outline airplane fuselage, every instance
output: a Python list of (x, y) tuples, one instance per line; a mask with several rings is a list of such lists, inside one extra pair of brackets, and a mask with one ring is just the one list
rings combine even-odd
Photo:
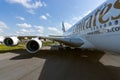
[(106, 50), (120, 53), (120, 41), (119, 43), (120, 39), (120, 0), (107, 0), (107, 1), (102, 4), (102, 5), (97, 8), (92, 12), (86, 16), (77, 23), (70, 28), (69, 30), (64, 33), (64, 36), (65, 34), (68, 38), (68, 36), (72, 38), (73, 37), (78, 37), (84, 41), (84, 44), (80, 47), (83, 48), (96, 48), (102, 50)]

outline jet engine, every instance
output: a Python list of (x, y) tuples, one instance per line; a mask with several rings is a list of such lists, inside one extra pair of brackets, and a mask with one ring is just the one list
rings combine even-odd
[(17, 44), (21, 41), (16, 37), (8, 37), (4, 39), (3, 43), (7, 46), (14, 46), (19, 45)]
[(35, 53), (39, 51), (41, 49), (42, 45), (42, 41), (37, 38), (34, 38), (30, 40), (26, 43), (26, 50), (30, 53)]

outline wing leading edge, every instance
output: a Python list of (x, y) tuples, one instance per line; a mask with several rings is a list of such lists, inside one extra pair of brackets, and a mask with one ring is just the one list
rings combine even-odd
[(79, 38), (65, 37), (39, 37), (39, 39), (47, 39), (55, 41), (62, 43), (71, 47), (79, 47), (83, 45), (84, 43), (84, 41), (83, 40)]

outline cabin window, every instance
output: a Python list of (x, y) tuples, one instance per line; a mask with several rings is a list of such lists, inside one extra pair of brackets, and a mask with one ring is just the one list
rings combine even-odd
[(100, 28), (102, 28), (102, 25), (100, 25)]
[(93, 30), (95, 30), (95, 27), (93, 27)]
[(112, 26), (112, 22), (109, 22), (109, 26)]
[(105, 27), (108, 25), (104, 24), (104, 28)]
[(118, 25), (118, 20), (116, 20), (115, 23), (115, 25)]
[(96, 29), (99, 29), (98, 25), (97, 27), (96, 25)]

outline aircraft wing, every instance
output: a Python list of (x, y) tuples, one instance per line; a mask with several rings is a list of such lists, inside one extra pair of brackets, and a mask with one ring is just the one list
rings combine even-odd
[(68, 37), (62, 36), (52, 36), (46, 37), (40, 36), (39, 39), (47, 39), (59, 42), (60, 43), (62, 43), (71, 47), (79, 47), (84, 44), (83, 40), (79, 38)]
[(78, 38), (68, 37), (63, 36), (59, 37), (61, 36), (55, 37), (48, 37), (50, 36), (46, 37), (44, 36), (40, 36), (36, 38), (34, 38), (30, 40), (26, 43), (26, 50), (30, 53), (34, 53), (38, 52), (41, 48), (42, 47), (42, 43), (41, 39), (47, 39), (59, 42), (60, 43), (62, 43), (68, 46), (73, 47), (81, 47), (84, 43), (82, 39)]
[(60, 43), (64, 44), (71, 47), (81, 47), (84, 43), (85, 42), (81, 39), (77, 37), (78, 38), (73, 37), (61, 36), (47, 36), (49, 37), (41, 36), (19, 36), (17, 37), (6, 37), (4, 40), (4, 44), (7, 46), (15, 46), (19, 44), (21, 42), (27, 43), (26, 44), (26, 50), (31, 53), (35, 53), (40, 50), (42, 46), (42, 42), (41, 39), (47, 39), (59, 42)]

